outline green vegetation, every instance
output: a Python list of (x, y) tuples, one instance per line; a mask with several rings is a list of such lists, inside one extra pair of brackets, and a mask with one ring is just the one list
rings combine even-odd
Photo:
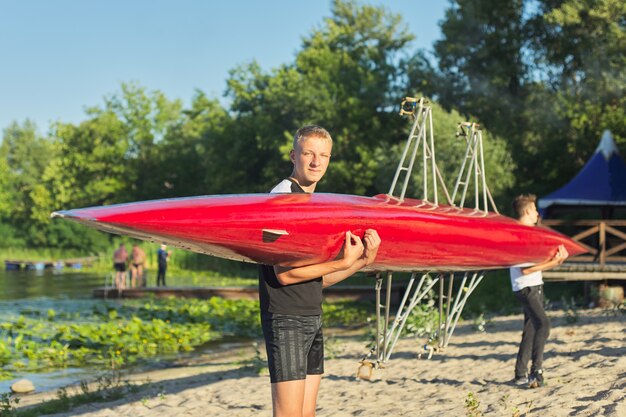
[(416, 306), (407, 319), (403, 333), (403, 337), (410, 337), (431, 339), (436, 336), (439, 316), (438, 311), (434, 305), (434, 301), (431, 301), (424, 304), (420, 304)]
[(422, 85), (424, 94), (437, 98), (444, 107), (474, 116), (493, 133), (506, 139), (510, 153), (516, 157), (515, 185), (510, 192), (530, 191), (541, 195), (560, 187), (578, 171), (593, 152), (604, 129), (612, 130), (618, 147), (626, 146), (626, 53), (625, 3), (620, 0), (591, 1), (569, 0), (554, 1), (548, 0), (456, 0), (451, 3), (441, 24), (442, 38), (434, 43), (435, 66), (422, 56), (415, 60), (411, 77)]
[(508, 270), (496, 270), (494, 271), (488, 271), (482, 281), (468, 299), (464, 309), (464, 317), (475, 317), (486, 312), (500, 312), (506, 314), (520, 313), (520, 304), (515, 298), (511, 290), (511, 284)]
[(479, 410), (480, 406), (480, 402), (476, 395), (470, 391), (465, 399), (464, 405), (466, 409), (466, 417), (481, 417), (483, 413)]
[[(2, 371), (0, 378), (9, 380), (15, 372), (39, 372), (58, 368), (95, 366), (100, 369), (118, 369), (178, 353), (191, 351), (207, 343), (228, 336), (251, 338), (261, 337), (258, 300), (228, 300), (217, 298), (207, 300), (171, 299), (150, 300), (129, 301), (122, 304), (106, 302), (95, 304), (91, 311), (22, 310), (15, 316), (0, 323), (0, 364)], [(324, 305), (326, 326), (357, 326), (365, 324), (371, 311), (371, 306), (359, 303), (340, 302)]]

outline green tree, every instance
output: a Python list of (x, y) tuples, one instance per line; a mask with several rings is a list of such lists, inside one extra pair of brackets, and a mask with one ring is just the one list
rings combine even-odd
[[(161, 190), (153, 197), (171, 197), (238, 192), (231, 189), (233, 175), (241, 166), (245, 166), (246, 154), (236, 155), (232, 149), (240, 147), (234, 137), (225, 134), (231, 124), (230, 116), (217, 100), (208, 98), (203, 92), (197, 91), (191, 103), (191, 108), (184, 110), (179, 123), (171, 127), (157, 146), (157, 164), (159, 169), (153, 173), (155, 182), (161, 185)], [(241, 184), (243, 188), (250, 184)]]
[[(387, 12), (384, 8), (358, 4), (352, 1), (334, 1), (330, 18), (304, 38), (302, 47), (292, 64), (287, 64), (267, 74), (254, 63), (234, 70), (228, 82), (234, 120), (232, 137), (239, 139), (232, 157), (244, 157), (248, 164), (234, 169), (235, 176), (249, 187), (255, 183), (263, 186), (257, 191), (266, 191), (280, 178), (286, 175), (290, 167), (287, 156), (291, 146), (291, 135), (300, 125), (312, 123), (327, 127), (334, 139), (332, 167), (318, 190), (368, 195), (387, 192), (408, 133), (409, 124), (397, 115), (401, 97), (418, 92), (422, 85), (412, 76), (416, 61), (410, 59), (412, 35), (408, 33), (400, 17)], [(454, 136), (458, 123), (466, 119), (455, 112), (449, 113), (434, 105), (435, 128), (441, 164), (449, 181), (453, 180), (465, 147)], [(512, 163), (505, 142), (486, 134), (488, 172), (493, 173), (494, 189), (500, 192), (512, 185)]]
[(364, 194), (376, 192), (373, 185), (378, 166), (374, 151), (396, 140), (403, 125), (390, 110), (404, 93), (398, 83), (402, 75), (397, 65), (405, 48), (413, 38), (406, 30), (399, 17), (374, 6), (359, 6), (355, 1), (333, 1), (331, 17), (327, 18), (322, 26), (304, 39), (302, 49), (297, 55), (294, 63), (283, 66), (269, 74), (265, 74), (254, 64), (234, 70), (228, 82), (228, 93), (232, 100), (232, 109), (236, 118), (233, 128), (244, 147), (244, 155), (253, 154), (246, 171), (240, 174), (250, 179), (247, 184), (260, 183), (259, 191), (265, 191), (280, 178), (286, 175), (286, 163), (292, 133), (301, 125), (313, 123), (326, 127), (334, 137), (333, 167), (319, 189)]
[(609, 128), (614, 132), (619, 146), (624, 143), (625, 83), (625, 37), (626, 5), (621, 0), (543, 0), (537, 1), (507, 0), (503, 2), (490, 0), (454, 0), (441, 25), (443, 38), (435, 43), (436, 68), (421, 54), (416, 54), (410, 62), (409, 77), (428, 94), (438, 97), (446, 108), (457, 108), (463, 114), (475, 117), (491, 131), (506, 139), (516, 159), (516, 188), (543, 194), (568, 181), (589, 158), (603, 130)]
[(116, 203), (149, 199), (165, 194), (167, 187), (160, 179), (162, 170), (160, 150), (168, 131), (180, 123), (182, 106), (179, 100), (169, 101), (159, 90), (149, 93), (144, 88), (134, 83), (121, 85), (121, 92), (106, 97), (102, 107), (94, 106), (87, 110), (88, 120), (76, 125), (59, 123), (54, 127), (55, 143), (58, 157), (51, 165), (44, 176), (57, 207), (75, 207)]
[(446, 108), (456, 108), (464, 114), (475, 116), (490, 129), (501, 135), (514, 133), (525, 122), (520, 117), (524, 95), (524, 85), (528, 78), (528, 67), (524, 59), (524, 50), (527, 29), (524, 17), (524, 0), (457, 0), (451, 4), (441, 25), (443, 39), (436, 41), (434, 47), (443, 83), (437, 84), (435, 93)]
[(16, 191), (16, 178), (9, 167), (8, 160), (9, 146), (3, 142), (0, 148), (0, 221), (7, 221), (12, 212), (13, 208), (16, 204), (16, 200), (18, 199), (18, 195)]
[(101, 112), (78, 125), (59, 123), (54, 127), (55, 149), (58, 157), (53, 160), (46, 171), (43, 180), (47, 183), (55, 209), (63, 209), (117, 203), (132, 200), (130, 177), (129, 150), (130, 145), (125, 124), (113, 112)]
[[(459, 171), (465, 155), (466, 142), (463, 136), (457, 136), (459, 122), (474, 121), (469, 120), (455, 110), (447, 111), (440, 105), (436, 103), (429, 103), (432, 109), (433, 127), (437, 164), (449, 193), (452, 194)], [(511, 188), (515, 183), (514, 173), (515, 166), (506, 141), (483, 129), (483, 143), (487, 184), (496, 201), (501, 206), (508, 198)], [(379, 150), (381, 157), (381, 168), (376, 180), (378, 189), (384, 192), (388, 191), (405, 145), (403, 141), (395, 144), (389, 149)], [(406, 196), (420, 199), (423, 193), (421, 155), (416, 160)], [(410, 127), (414, 121), (408, 118), (405, 122), (405, 132), (403, 139), (408, 137)], [(439, 189), (439, 201), (444, 204), (446, 200), (441, 189)], [(469, 207), (468, 198), (464, 206)], [(398, 186), (396, 193), (400, 191)]]
[(128, 145), (126, 152), (125, 159), (129, 165), (126, 180), (131, 186), (129, 197), (139, 200), (149, 199), (164, 192), (165, 184), (155, 181), (155, 174), (162, 168), (158, 166), (159, 158), (158, 144), (164, 138), (168, 130), (180, 122), (182, 104), (180, 100), (170, 100), (159, 90), (148, 92), (144, 86), (134, 83), (122, 83), (121, 92), (107, 97), (102, 108), (94, 107), (88, 110), (88, 114), (97, 116), (106, 113), (114, 113), (123, 124)]
[(33, 122), (27, 120), (21, 125), (14, 121), (3, 133), (3, 140), (0, 146), (0, 157), (2, 161), (0, 188), (1, 199), (0, 208), (0, 215), (4, 222), (9, 223), (17, 227), (24, 226), (37, 219), (38, 197), (42, 190), (41, 178), (50, 160), (54, 158), (54, 150), (50, 141), (38, 134), (36, 126)]
[[(603, 129), (610, 129), (614, 134), (617, 143), (623, 148), (626, 144), (626, 43), (626, 3), (619, 0), (546, 0), (538, 2), (540, 7), (532, 20), (533, 31), (531, 39), (537, 62), (536, 69), (542, 76), (546, 91), (531, 103), (552, 101), (548, 112), (544, 103), (542, 110), (552, 118), (542, 126), (542, 130), (551, 137), (547, 156), (539, 160), (544, 163), (532, 168), (547, 171), (551, 182), (558, 183), (571, 178), (589, 158), (597, 144)], [(534, 141), (527, 141), (526, 148), (529, 154), (540, 155), (541, 149), (539, 139), (535, 135)]]

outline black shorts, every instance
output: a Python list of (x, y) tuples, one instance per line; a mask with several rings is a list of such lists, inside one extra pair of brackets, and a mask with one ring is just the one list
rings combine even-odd
[(126, 270), (126, 264), (122, 262), (123, 263), (114, 263), (114, 267), (115, 271), (121, 272), (125, 272)]
[(261, 311), (262, 328), (265, 339), (271, 383), (306, 379), (306, 375), (320, 375), (324, 373), (324, 346), (322, 328), (322, 315), (304, 316), (278, 314)]

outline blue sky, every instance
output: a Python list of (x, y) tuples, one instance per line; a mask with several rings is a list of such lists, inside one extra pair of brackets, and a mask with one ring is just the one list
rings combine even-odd
[[(22, 123), (27, 117), (36, 122), (41, 133), (45, 133), (50, 123), (57, 120), (75, 123), (85, 119), (84, 107), (102, 104), (103, 96), (119, 91), (121, 82), (135, 81), (150, 90), (159, 89), (171, 99), (178, 98), (188, 105), (196, 88), (214, 97), (222, 97), (229, 69), (255, 59), (266, 70), (292, 61), (303, 37), (330, 15), (331, 1), (299, 0), (230, 1), (200, 0), (0, 0), (0, 129), (4, 129), (14, 120)], [(411, 33), (416, 36), (415, 47), (431, 49), (432, 43), (440, 37), (439, 23), (448, 4), (448, 0), (366, 0), (370, 4), (383, 4), (392, 12), (401, 14)]]

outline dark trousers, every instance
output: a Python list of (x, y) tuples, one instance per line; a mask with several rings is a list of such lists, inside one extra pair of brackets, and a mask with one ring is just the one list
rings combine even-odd
[(160, 286), (161, 283), (161, 281), (163, 286), (166, 286), (165, 278), (166, 274), (166, 267), (161, 267), (160, 265), (158, 269), (157, 280), (157, 286)]
[(515, 369), (516, 378), (526, 376), (528, 369), (528, 363), (532, 358), (531, 373), (542, 368), (545, 344), (550, 332), (550, 322), (543, 307), (544, 297), (542, 285), (523, 288), (521, 291), (514, 292), (515, 297), (519, 300), (522, 305), (524, 313), (524, 325), (521, 343), (520, 344)]

